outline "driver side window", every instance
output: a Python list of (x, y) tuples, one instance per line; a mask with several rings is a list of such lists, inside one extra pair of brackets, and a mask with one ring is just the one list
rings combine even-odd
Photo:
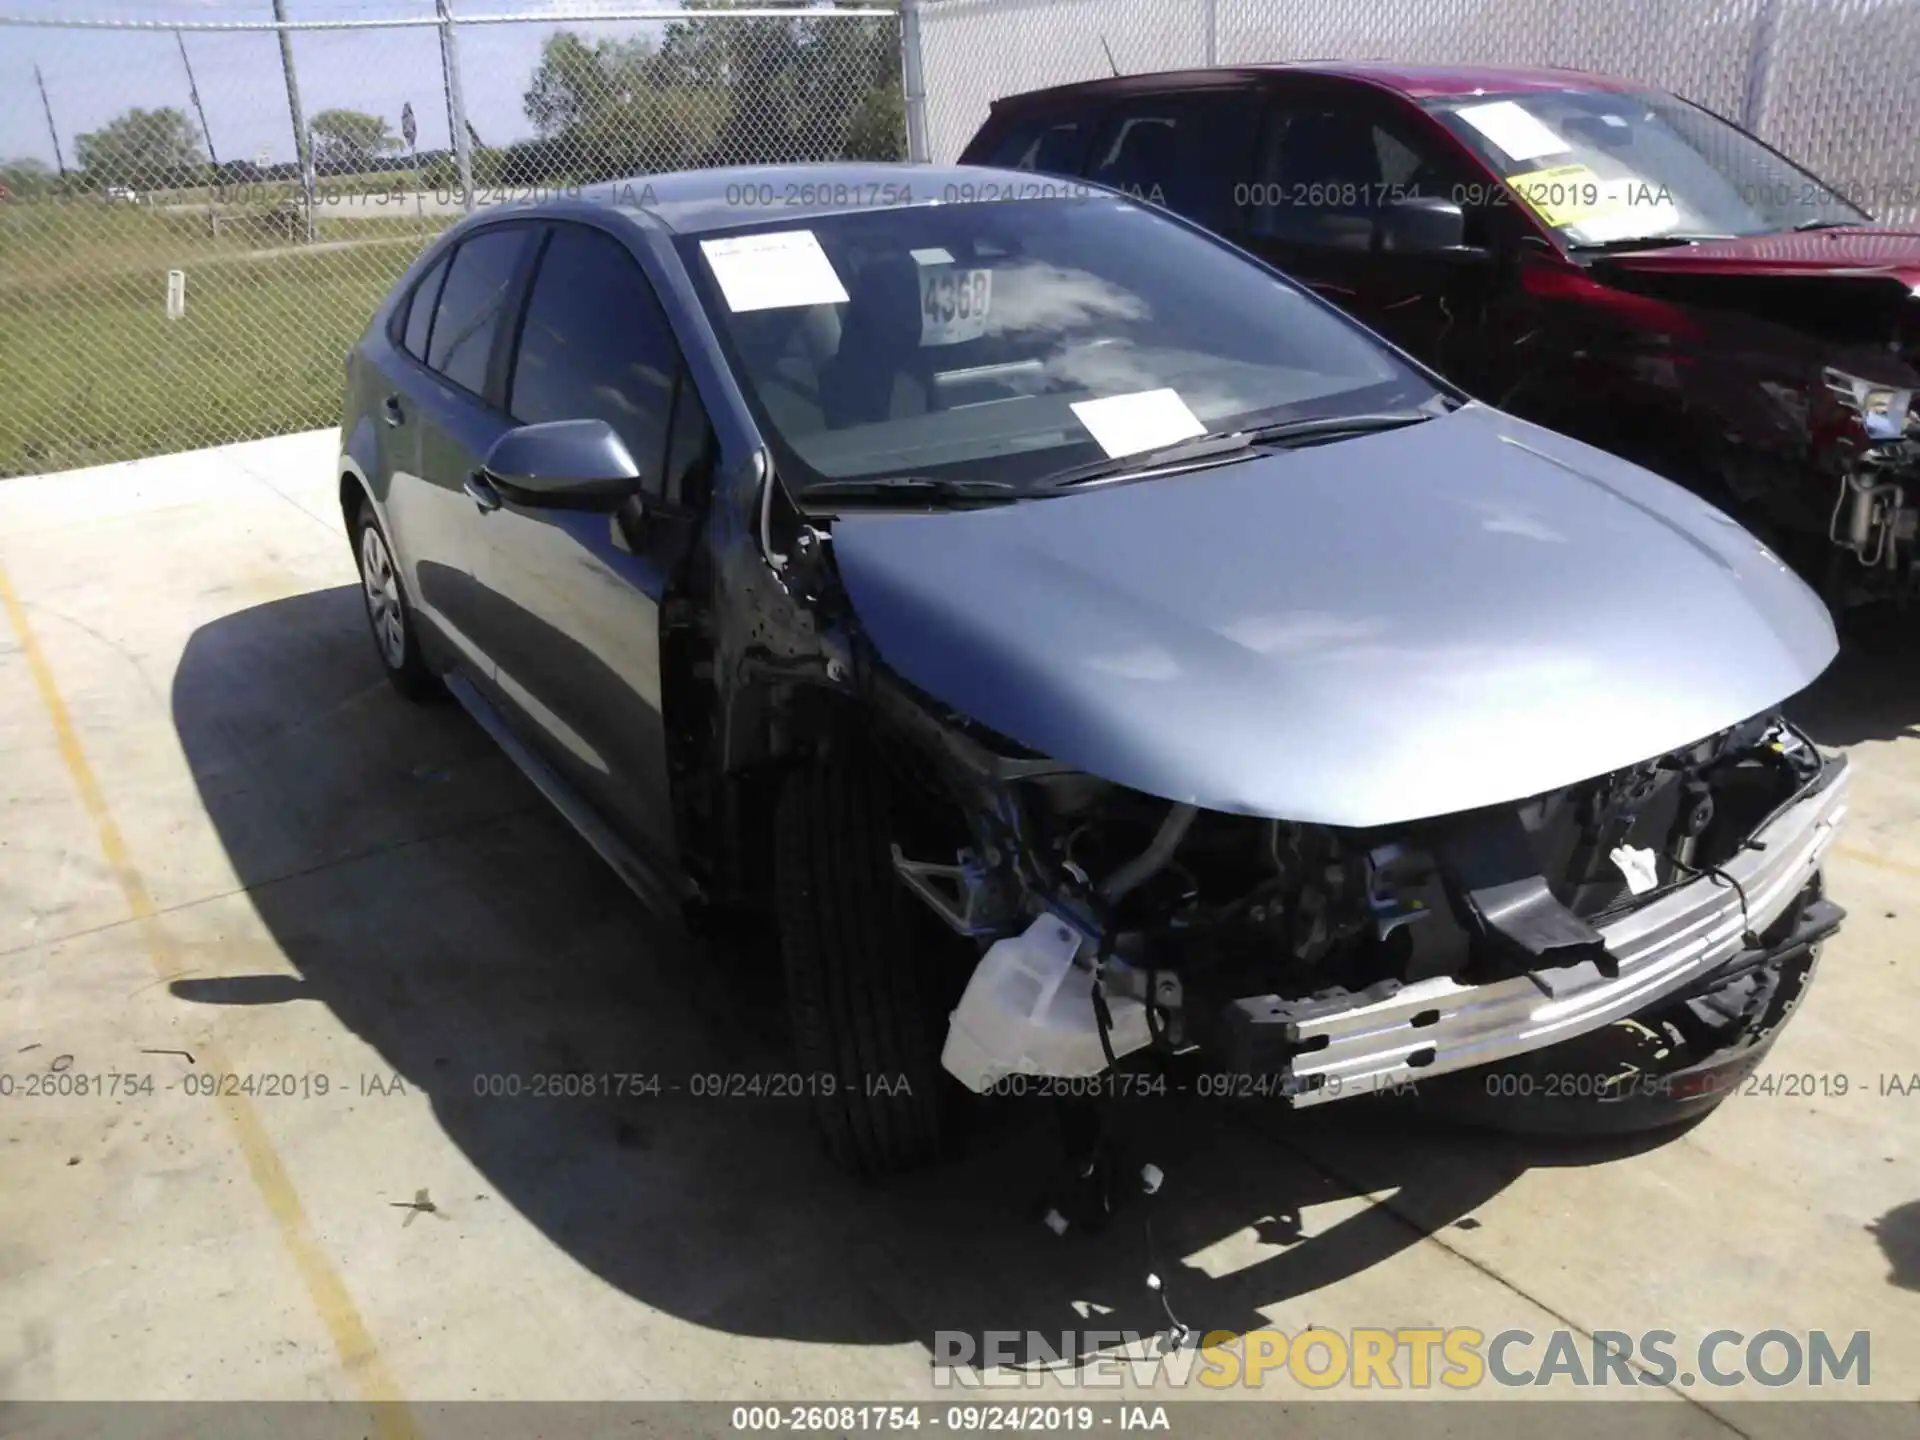
[(1393, 202), (1418, 196), (1462, 200), (1467, 193), (1461, 166), (1429, 137), (1375, 107), (1329, 95), (1281, 100), (1270, 110), (1263, 128), (1247, 210), (1248, 233), (1254, 237), (1298, 245), (1363, 252), (1374, 250), (1380, 215)]
[(508, 407), (513, 419), (524, 424), (573, 419), (601, 419), (625, 441), (649, 493), (661, 494), (668, 482), (667, 449), (680, 356), (665, 316), (642, 269), (623, 244), (608, 233), (582, 225), (554, 226), (533, 278), (511, 373)]

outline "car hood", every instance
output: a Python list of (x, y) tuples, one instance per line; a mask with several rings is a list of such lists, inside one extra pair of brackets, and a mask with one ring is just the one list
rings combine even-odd
[(833, 553), (857, 618), (882, 660), (909, 683), (1022, 745), (1125, 786), (1216, 810), (1359, 828), (1428, 817), (1531, 796), (1657, 756), (1766, 710), (1813, 680), (1836, 652), (1825, 607), (1769, 550), (1711, 506), (1652, 474), (1579, 443), (1478, 405), (1406, 429), (985, 510), (917, 514), (843, 513), (833, 526)]
[(1920, 229), (1874, 224), (1830, 230), (1782, 233), (1702, 242), (1693, 245), (1610, 254), (1601, 263), (1608, 267), (1652, 273), (1799, 276), (1829, 274), (1851, 278), (1880, 277), (1894, 280), (1912, 290), (1920, 286)]

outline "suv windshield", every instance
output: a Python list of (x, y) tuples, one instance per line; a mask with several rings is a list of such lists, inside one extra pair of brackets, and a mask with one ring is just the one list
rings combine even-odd
[(1568, 90), (1500, 96), (1484, 95), (1430, 102), (1427, 107), (1510, 184), (1525, 202), (1572, 245), (1616, 245), (1637, 239), (1748, 236), (1812, 226), (1863, 223), (1868, 217), (1818, 180), (1744, 132), (1700, 107), (1663, 93)]
[(1325, 305), (1214, 240), (1120, 199), (1098, 196), (868, 210), (681, 239), (682, 252), (791, 490), (829, 484), (836, 497), (859, 492), (858, 481), (915, 476), (925, 494), (1035, 489), (1048, 477), (1112, 457), (1159, 451), (1193, 437), (1285, 420), (1371, 414), (1432, 402), (1435, 384)]

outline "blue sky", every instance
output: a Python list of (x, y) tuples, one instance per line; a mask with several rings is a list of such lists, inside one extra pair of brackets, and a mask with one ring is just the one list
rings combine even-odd
[[(187, 81), (173, 33), (0, 27), (0, 160), (31, 156), (52, 165), (54, 156), (33, 75), (36, 62), (43, 72), (67, 164), (76, 164), (76, 138), (130, 107), (175, 106), (191, 114)], [(447, 146), (449, 139), (436, 30), (424, 28), (294, 34), (294, 57), (305, 115), (336, 106), (384, 115), (397, 135), (401, 106), (413, 103), (422, 151)], [(271, 32), (228, 34), (187, 31), (184, 38), (219, 159), (292, 160), (294, 148), (276, 39)], [(558, 23), (462, 27), (459, 35), (468, 116), (484, 142), (495, 145), (532, 134), (520, 103), (544, 39)], [(272, 0), (0, 0), (0, 14), (24, 16), (242, 21), (272, 19)], [(285, 0), (289, 20), (432, 17), (434, 0)], [(541, 13), (573, 15), (599, 10), (673, 8), (676, 0), (453, 0), (456, 15)], [(659, 31), (657, 23), (569, 24), (588, 36), (626, 36)]]

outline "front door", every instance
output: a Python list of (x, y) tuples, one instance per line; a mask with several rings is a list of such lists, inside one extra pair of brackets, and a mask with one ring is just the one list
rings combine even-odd
[(677, 860), (661, 696), (660, 611), (691, 537), (690, 478), (711, 454), (706, 419), (664, 314), (639, 263), (617, 236), (586, 224), (561, 223), (550, 228), (529, 288), (517, 349), (508, 362), (505, 395), (514, 424), (594, 418), (608, 422), (625, 442), (643, 477), (635, 494), (614, 513), (525, 506), (508, 497), (488, 516), (479, 574), (488, 609), (486, 641), (497, 687), (512, 722), (608, 821), (664, 868)]

